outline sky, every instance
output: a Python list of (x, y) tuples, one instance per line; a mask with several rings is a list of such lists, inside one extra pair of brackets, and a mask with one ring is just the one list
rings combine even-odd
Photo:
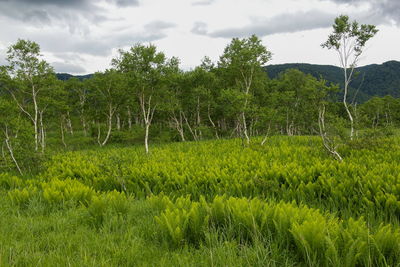
[(44, 59), (54, 67), (56, 72), (64, 72), (74, 74), (85, 74), (104, 70), (110, 67), (111, 59), (117, 56), (119, 49), (127, 49), (137, 43), (153, 44), (168, 57), (176, 56), (180, 59), (182, 69), (189, 70), (200, 64), (203, 57), (208, 56), (214, 61), (218, 60), (233, 37), (245, 38), (253, 34), (259, 36), (268, 50), (274, 54), (269, 64), (296, 63), (304, 63), (338, 65), (338, 57), (335, 51), (324, 49), (320, 46), (331, 32), (334, 18), (342, 14), (347, 14), (352, 19), (364, 24), (373, 24), (378, 26), (379, 32), (367, 45), (359, 65), (380, 64), (389, 60), (400, 60), (400, 0), (394, 0), (0, 0), (0, 65), (6, 64), (6, 49), (19, 39), (26, 39), (37, 42), (40, 46)]

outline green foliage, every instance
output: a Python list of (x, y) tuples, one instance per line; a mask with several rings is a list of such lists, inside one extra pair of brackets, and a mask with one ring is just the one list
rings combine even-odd
[[(333, 26), (333, 34), (329, 35), (328, 40), (321, 46), (330, 49), (334, 49), (339, 50), (343, 45), (343, 40), (349, 41), (350, 39), (353, 43), (351, 49), (354, 50), (354, 57), (360, 56), (367, 41), (375, 35), (378, 31), (374, 25), (364, 25), (366, 24), (359, 25), (357, 21), (350, 22), (348, 15), (341, 15), (335, 19)], [(345, 53), (349, 53), (346, 50)]]
[(38, 196), (38, 191), (37, 187), (33, 186), (29, 186), (21, 189), (14, 189), (8, 192), (8, 196), (13, 204), (19, 206), (23, 208), (28, 206), (29, 203), (33, 198)]
[(127, 197), (126, 197), (124, 193), (120, 193), (116, 191), (111, 191), (113, 192), (106, 193), (99, 195), (93, 197), (90, 204), (87, 209), (88, 215), (88, 220), (90, 224), (96, 228), (100, 228), (103, 224), (107, 217), (111, 217), (115, 215), (117, 216), (126, 217), (129, 210), (129, 201)]
[[(162, 237), (174, 246), (183, 246), (187, 244), (198, 245), (204, 241), (204, 237), (207, 231), (216, 231), (220, 234), (225, 233), (228, 237), (244, 242), (248, 241), (255, 242), (261, 238), (269, 236), (281, 244), (287, 249), (297, 253), (308, 266), (383, 266), (397, 263), (400, 259), (400, 230), (389, 225), (380, 224), (375, 230), (367, 227), (363, 219), (355, 220), (351, 218), (345, 221), (340, 221), (333, 217), (322, 214), (317, 210), (311, 209), (305, 206), (298, 207), (296, 204), (265, 202), (259, 199), (231, 198), (216, 196), (212, 203), (208, 203), (203, 200), (199, 202), (189, 202), (189, 198), (178, 198), (175, 202), (166, 201), (164, 197), (158, 200), (162, 202), (168, 202), (168, 207), (156, 219), (161, 231)], [(202, 223), (197, 223), (200, 218)]]
[[(184, 243), (198, 244), (199, 240), (204, 240), (206, 231), (208, 224), (209, 217), (204, 206), (205, 204), (204, 198), (201, 203), (191, 203), (189, 198), (178, 198), (175, 203), (168, 201), (168, 208), (159, 216), (155, 217), (161, 228), (164, 235), (168, 237), (168, 241), (174, 246), (178, 246)], [(162, 202), (165, 202), (165, 199), (161, 199)]]
[[(230, 259), (245, 249), (267, 258), (266, 251), (298, 265), (322, 266), (391, 266), (400, 261), (400, 231), (398, 225), (400, 210), (399, 192), (398, 137), (389, 137), (381, 148), (367, 149), (351, 149), (348, 145), (346, 159), (341, 164), (324, 155), (319, 148), (319, 139), (314, 137), (271, 137), (267, 146), (260, 147), (257, 143), (243, 148), (238, 140), (226, 140), (162, 145), (154, 148), (151, 154), (147, 155), (139, 148), (125, 148), (82, 151), (56, 155), (47, 164), (39, 179), (22, 179), (9, 174), (0, 174), (1, 194), (5, 189), (8, 196), (4, 206), (8, 209), (19, 216), (41, 216), (43, 221), (57, 213), (63, 218), (72, 211), (75, 215), (67, 218), (73, 226), (67, 232), (80, 227), (82, 236), (92, 233), (101, 236), (112, 233), (114, 242), (118, 242), (113, 253), (128, 253), (120, 251), (123, 236), (128, 235), (132, 244), (139, 240), (148, 246), (182, 256), (183, 251), (188, 250), (188, 255), (193, 255), (203, 250), (207, 251), (222, 247), (226, 257)], [(53, 227), (38, 230), (52, 235), (58, 228), (59, 218)], [(138, 210), (133, 195), (148, 207), (146, 211)], [(147, 218), (143, 226), (143, 215)], [(69, 251), (65, 247), (59, 251)], [(247, 260), (253, 262), (246, 253)]]
[(52, 179), (51, 181), (42, 183), (43, 198), (48, 204), (52, 205), (63, 204), (67, 202), (71, 203), (78, 204), (88, 205), (92, 200), (96, 193), (93, 189), (87, 186), (76, 180), (68, 179), (64, 180)]
[(24, 184), (22, 179), (16, 176), (12, 175), (8, 173), (0, 173), (0, 187), (1, 189), (10, 190), (23, 187)]
[[(42, 176), (48, 179), (78, 179), (84, 184), (100, 191), (118, 190), (133, 194), (139, 198), (162, 193), (171, 196), (191, 195), (193, 199), (198, 199), (202, 196), (209, 200), (213, 199), (215, 195), (220, 195), (273, 198), (306, 203), (312, 206), (322, 207), (340, 213), (350, 213), (357, 216), (369, 212), (384, 217), (388, 220), (400, 216), (400, 201), (397, 181), (400, 171), (397, 162), (399, 158), (399, 145), (398, 138), (392, 137), (380, 141), (381, 147), (353, 149), (350, 145), (342, 146), (341, 151), (346, 157), (342, 163), (333, 161), (318, 148), (322, 145), (317, 137), (271, 137), (267, 146), (261, 147), (257, 144), (243, 149), (239, 140), (201, 142), (197, 144), (187, 143), (156, 147), (151, 155), (146, 156), (141, 149), (131, 148), (110, 149), (101, 151), (71, 152), (54, 156), (48, 163)], [(385, 202), (387, 198), (392, 199), (390, 205)]]

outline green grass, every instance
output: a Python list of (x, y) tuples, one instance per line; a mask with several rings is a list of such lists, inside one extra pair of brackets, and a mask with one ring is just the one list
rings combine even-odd
[[(251, 146), (243, 146), (239, 139), (152, 145), (150, 154), (146, 155), (142, 146), (94, 148), (53, 154), (44, 164), (39, 174), (20, 178), (4, 173), (0, 177), (0, 266), (334, 266), (339, 263), (344, 266), (400, 266), (396, 257), (399, 248), (400, 190), (400, 153), (399, 138), (395, 137), (380, 140), (379, 146), (367, 148), (361, 144), (340, 148), (345, 158), (340, 164), (322, 150), (320, 140), (315, 137), (271, 137), (265, 146), (259, 146), (260, 139), (253, 139)], [(221, 204), (210, 204), (221, 195), (232, 200)], [(225, 210), (217, 221), (213, 216), (218, 209)], [(255, 206), (249, 210), (245, 203), (251, 200)], [(311, 218), (304, 221), (302, 216), (309, 213)], [(358, 253), (363, 256), (363, 261), (354, 256)], [(199, 199), (203, 203), (200, 210), (197, 206)], [(178, 199), (185, 199), (181, 204)]]
[(88, 219), (88, 210), (82, 206), (74, 208), (54, 210), (49, 211), (47, 206), (37, 199), (32, 199), (26, 208), (20, 209), (11, 205), (3, 191), (0, 195), (0, 201), (2, 208), (0, 215), (0, 266), (242, 266), (246, 265), (259, 266), (294, 266), (294, 262), (289, 255), (281, 255), (276, 249), (265, 244), (246, 246), (233, 242), (228, 242), (220, 240), (217, 234), (210, 234), (208, 244), (197, 248), (187, 246), (182, 248), (172, 249), (160, 238), (158, 227), (154, 220), (154, 216), (160, 212), (147, 201), (138, 201), (132, 200), (126, 217), (108, 215), (99, 228), (93, 227)]

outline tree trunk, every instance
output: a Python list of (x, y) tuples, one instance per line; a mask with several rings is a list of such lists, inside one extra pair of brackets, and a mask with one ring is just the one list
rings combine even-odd
[(145, 128), (145, 151), (147, 155), (149, 153), (149, 149), (148, 142), (149, 132), (150, 124), (146, 123)]
[(45, 131), (43, 121), (43, 112), (45, 111), (41, 111), (39, 112), (40, 126), (40, 138), (41, 150), (43, 154), (45, 151), (45, 145), (46, 147), (45, 138)]
[(105, 139), (101, 142), (100, 146), (104, 146), (108, 141), (111, 134), (112, 128), (112, 121), (113, 115), (115, 111), (115, 107), (114, 109), (110, 103), (109, 106), (109, 112), (107, 116), (108, 118), (108, 128), (107, 133)]
[(198, 141), (198, 137), (196, 133), (192, 128), (184, 112), (182, 111), (181, 113), (184, 119), (189, 130), (192, 135), (194, 140), (197, 141)]
[(264, 138), (261, 143), (261, 146), (263, 146), (266, 142), (269, 136), (269, 134), (271, 126), (271, 122), (270, 120), (268, 127), (267, 132)]
[(85, 118), (82, 114), (81, 116), (81, 121), (84, 134), (84, 136), (87, 136), (87, 126)]
[(242, 126), (243, 133), (246, 139), (247, 144), (251, 143), (250, 142), (250, 139), (248, 133), (246, 121), (245, 111), (247, 107), (248, 103), (248, 98), (246, 98), (250, 95), (250, 91), (252, 84), (253, 78), (254, 68), (252, 68), (249, 76), (247, 77), (246, 77), (242, 70), (241, 73), (243, 79), (245, 90), (246, 97), (243, 109), (241, 116), (243, 125)]
[(85, 91), (78, 91), (79, 96), (80, 112), (80, 119), (81, 121), (84, 134), (84, 136), (87, 136), (87, 125), (85, 117), (85, 108), (86, 98)]
[(20, 174), (21, 175), (23, 175), (23, 173), (14, 155), (12, 145), (11, 145), (7, 126), (6, 126), (4, 131), (5, 137), (5, 142), (8, 150), (10, 154), (10, 156), (14, 163), (16, 167)]
[(347, 77), (347, 70), (345, 70), (345, 80), (344, 91), (343, 104), (348, 115), (350, 122), (350, 139), (353, 140), (354, 130), (354, 120), (348, 105), (347, 103), (348, 85), (349, 81)]
[(173, 115), (170, 117), (172, 118), (174, 127), (178, 132), (181, 138), (182, 142), (185, 142), (184, 130), (182, 118), (182, 114), (180, 111), (179, 116), (179, 120), (176, 116), (174, 112), (173, 111)]
[(116, 126), (118, 131), (122, 130), (121, 129), (121, 123), (119, 114), (117, 114), (116, 117)]
[(197, 97), (197, 122), (196, 120), (197, 126), (200, 126), (201, 122), (200, 111), (200, 97)]
[(38, 151), (39, 145), (39, 141), (38, 124), (38, 107), (36, 99), (36, 95), (35, 88), (36, 87), (32, 86), (32, 95), (34, 106), (34, 120), (33, 120), (35, 136), (35, 151)]
[(75, 134), (74, 133), (72, 123), (70, 116), (70, 112), (68, 110), (67, 112), (67, 119), (66, 117), (67, 121), (67, 124), (71, 135)]
[(132, 127), (132, 114), (130, 109), (128, 105), (127, 107), (128, 121), (128, 128), (131, 129)]
[(143, 118), (145, 126), (145, 150), (147, 155), (149, 152), (148, 140), (149, 136), (149, 131), (150, 127), (154, 114), (157, 105), (152, 106), (152, 95), (150, 95), (146, 102), (146, 98), (145, 96), (143, 91), (139, 96), (139, 100), (142, 111)]
[(97, 139), (98, 144), (101, 146), (101, 140), (100, 142), (101, 134), (101, 129), (100, 124), (101, 123), (97, 122), (97, 126), (98, 130)]
[(343, 160), (341, 156), (337, 151), (337, 147), (332, 139), (329, 138), (326, 131), (325, 124), (325, 107), (326, 106), (322, 105), (319, 110), (319, 116), (318, 121), (321, 139), (322, 139), (323, 145), (326, 150), (333, 155), (334, 158), (341, 162)]
[(63, 115), (60, 120), (60, 125), (61, 139), (62, 143), (66, 149), (67, 146), (65, 142), (64, 131), (64, 126), (63, 124), (64, 120)]
[(214, 129), (216, 138), (219, 139), (218, 130), (214, 122), (211, 117), (210, 110), (210, 105), (208, 105), (208, 118), (211, 124)]
[(242, 115), (242, 120), (243, 126), (242, 124), (243, 129), (243, 133), (246, 139), (246, 143), (248, 144), (250, 143), (250, 139), (248, 133), (246, 120), (245, 113), (243, 110)]

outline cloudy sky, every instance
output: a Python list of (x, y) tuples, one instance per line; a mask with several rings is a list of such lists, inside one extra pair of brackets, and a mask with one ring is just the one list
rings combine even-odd
[(331, 26), (335, 17), (341, 14), (346, 14), (362, 23), (376, 24), (380, 30), (377, 36), (367, 44), (367, 48), (360, 64), (382, 63), (389, 60), (400, 60), (400, 0), (167, 0), (0, 0), (0, 65), (5, 63), (5, 55), (7, 48), (19, 38), (32, 40), (40, 44), (45, 59), (52, 64), (57, 72), (66, 72), (74, 74), (85, 74), (108, 68), (111, 59), (116, 56), (118, 48), (126, 49), (136, 43), (152, 43), (169, 56), (179, 56), (183, 69), (189, 69), (199, 64), (201, 59), (206, 55), (216, 61), (232, 37), (246, 37), (254, 33), (262, 38), (264, 45), (274, 54), (270, 64), (293, 63), (309, 63), (338, 65), (338, 58), (334, 51), (325, 50), (320, 47), (331, 31)]

